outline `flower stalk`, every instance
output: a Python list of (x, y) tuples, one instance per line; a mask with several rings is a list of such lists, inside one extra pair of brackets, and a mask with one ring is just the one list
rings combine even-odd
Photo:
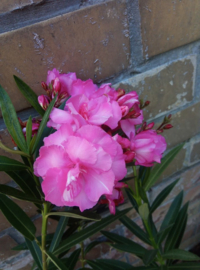
[(48, 204), (46, 201), (43, 205), (44, 208), (42, 214), (42, 260), (43, 270), (47, 270), (47, 263), (46, 246), (46, 241), (47, 229), (48, 215), (47, 217), (48, 211)]

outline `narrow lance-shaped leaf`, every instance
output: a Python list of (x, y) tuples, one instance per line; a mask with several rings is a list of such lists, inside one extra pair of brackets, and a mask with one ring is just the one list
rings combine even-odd
[(148, 191), (156, 182), (162, 174), (164, 171), (173, 160), (180, 151), (182, 148), (184, 144), (182, 144), (176, 147), (167, 154), (166, 155), (162, 160), (160, 164), (156, 164), (154, 168), (151, 170), (151, 174), (147, 181), (146, 182), (144, 186), (145, 191)]
[(4, 195), (0, 194), (0, 208), (3, 213), (7, 219), (11, 224), (14, 227), (25, 237), (32, 241), (33, 239), (34, 241), (34, 236), (36, 231), (36, 227), (35, 226), (30, 219), (20, 207), (10, 199), (8, 198)]
[(26, 129), (26, 136), (27, 146), (29, 150), (29, 148), (32, 136), (32, 120), (31, 116), (30, 116), (27, 122)]
[(96, 222), (79, 232), (75, 234), (70, 236), (65, 240), (61, 242), (59, 247), (55, 250), (54, 254), (57, 255), (72, 247), (78, 243), (79, 243), (83, 241), (97, 232), (101, 230), (105, 227), (121, 217), (131, 210), (131, 208), (128, 208), (117, 213), (116, 215), (110, 216), (107, 217), (98, 222)]
[(28, 169), (28, 167), (24, 164), (16, 160), (9, 158), (5, 156), (0, 156), (0, 171), (19, 171)]
[(165, 189), (161, 191), (154, 201), (151, 207), (150, 208), (150, 212), (153, 213), (161, 204), (170, 193), (176, 184), (178, 183), (179, 179), (178, 179), (172, 183), (165, 188)]
[(121, 218), (120, 217), (120, 221), (135, 235), (140, 239), (146, 243), (150, 245), (151, 245), (151, 243), (148, 237), (148, 236), (136, 223), (126, 216), (125, 216)]
[(45, 113), (43, 116), (42, 120), (40, 124), (39, 130), (38, 130), (34, 145), (32, 149), (32, 153), (34, 153), (40, 140), (40, 136), (41, 137), (46, 126), (47, 122), (49, 118), (49, 116), (53, 108), (57, 98), (57, 95), (56, 95), (53, 100), (52, 100)]
[(64, 266), (63, 262), (59, 259), (52, 253), (48, 251), (45, 252), (46, 254), (52, 262), (57, 268), (57, 269), (62, 270), (69, 270), (69, 269), (65, 264)]
[(177, 249), (174, 249), (170, 250), (163, 254), (162, 257), (165, 259), (179, 260), (186, 261), (200, 261), (200, 257), (190, 252), (183, 250)]
[(97, 221), (101, 220), (101, 217), (98, 215), (93, 213), (91, 214), (87, 213), (89, 214), (83, 214), (85, 213), (81, 214), (82, 213), (78, 214), (77, 214), (73, 212), (51, 212), (46, 215), (48, 216), (59, 216), (70, 217), (78, 219), (82, 219), (89, 220)]
[(34, 91), (24, 82), (21, 79), (14, 75), (14, 79), (19, 89), (24, 96), (27, 100), (35, 109), (41, 116), (43, 116), (45, 112), (39, 104), (38, 101), (38, 97)]
[(77, 262), (81, 251), (81, 249), (78, 249), (76, 250), (72, 253), (68, 259), (68, 263), (67, 263), (69, 270), (73, 270), (76, 265)]
[(0, 185), (0, 193), (3, 194), (7, 195), (14, 198), (21, 200), (33, 202), (33, 203), (42, 204), (42, 201), (41, 201), (36, 198), (24, 193), (24, 192), (21, 191), (15, 188), (5, 185)]
[(117, 260), (111, 259), (100, 259), (96, 260), (97, 264), (100, 263), (102, 264), (100, 265), (104, 265), (110, 267), (110, 269), (111, 270), (111, 268), (114, 268), (116, 270), (124, 270), (128, 269), (127, 270), (131, 268), (131, 265), (125, 262)]
[(160, 229), (160, 231), (164, 230), (166, 228), (173, 223), (174, 223), (175, 220), (177, 216), (177, 212), (178, 213), (182, 203), (183, 197), (183, 191), (181, 191), (175, 198), (172, 203), (162, 223)]
[(14, 107), (6, 91), (0, 86), (0, 104), (2, 112), (2, 115), (6, 126), (8, 130), (8, 131), (15, 142), (18, 146), (23, 152), (28, 153), (27, 145), (23, 134), (22, 129), (18, 120), (17, 115), (15, 111)]
[(168, 269), (171, 270), (199, 270), (200, 268), (200, 261), (199, 263), (193, 262), (183, 262), (185, 263), (175, 264), (177, 265), (168, 266)]
[(31, 253), (32, 256), (36, 264), (40, 270), (44, 269), (43, 268), (42, 265), (42, 255), (41, 251), (39, 247), (36, 243), (35, 241), (29, 241), (27, 238), (26, 240), (26, 244)]
[(149, 265), (153, 262), (156, 256), (158, 251), (156, 250), (147, 250), (144, 255), (143, 260), (144, 264), (148, 266)]

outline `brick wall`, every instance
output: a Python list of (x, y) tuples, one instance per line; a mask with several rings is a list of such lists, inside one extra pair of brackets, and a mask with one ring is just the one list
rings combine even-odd
[[(92, 78), (96, 83), (110, 82), (117, 87), (122, 87), (128, 91), (135, 90), (139, 93), (141, 98), (151, 100), (151, 105), (145, 110), (145, 117), (158, 123), (167, 114), (172, 113), (174, 129), (165, 132), (169, 150), (182, 142), (186, 142), (184, 148), (162, 176), (158, 185), (153, 188), (149, 195), (152, 201), (159, 191), (175, 179), (180, 178), (179, 184), (155, 214), (154, 218), (158, 225), (169, 206), (173, 198), (181, 189), (185, 189), (185, 201), (190, 200), (188, 225), (182, 246), (188, 249), (200, 241), (200, 97), (200, 34), (199, 30), (200, 18), (200, 0), (194, 0), (64, 0), (1, 0), (0, 5), (0, 82), (9, 94), (20, 118), (25, 121), (29, 115), (37, 115), (19, 92), (12, 78), (13, 74), (19, 76), (39, 94), (43, 92), (39, 82), (45, 80), (47, 71), (55, 67), (64, 72), (76, 72), (78, 77), (82, 79)], [(0, 212), (0, 268), (9, 270), (14, 269), (30, 269), (31, 257), (28, 252), (9, 251), (18, 243), (24, 242), (22, 236), (14, 230)], [(100, 256), (106, 258), (120, 258), (134, 264), (139, 263), (134, 257), (119, 253), (103, 245), (94, 249), (89, 253), (90, 258), (96, 258)], [(33, 220), (38, 228), (38, 234), (41, 220), (32, 205), (18, 201), (18, 203)], [(4, 144), (13, 147), (1, 117), (0, 122), (0, 135)], [(110, 228), (121, 234), (132, 237), (120, 223), (116, 222)], [(13, 182), (5, 174), (1, 172), (0, 183), (14, 186)], [(56, 226), (56, 222), (49, 221), (48, 231), (52, 232)], [(136, 222), (140, 222), (133, 211), (130, 215)], [(1, 149), (0, 154), (7, 155)]]

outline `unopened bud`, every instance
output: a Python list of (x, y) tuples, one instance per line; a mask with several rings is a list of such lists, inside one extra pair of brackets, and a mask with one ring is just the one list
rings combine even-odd
[(145, 120), (142, 125), (142, 129), (146, 129), (147, 124)]
[(163, 133), (163, 129), (159, 130), (156, 130), (157, 134), (159, 134)]
[(42, 88), (46, 91), (48, 88), (47, 84), (43, 81), (41, 83)]
[(49, 104), (49, 100), (47, 96), (43, 95), (39, 96), (38, 97), (38, 102), (43, 109), (46, 110), (48, 108)]
[(133, 116), (132, 114), (130, 118), (137, 118), (142, 114), (140, 113), (134, 113)]
[(170, 124), (168, 124), (164, 126), (164, 129), (170, 129), (174, 127)]
[(145, 105), (145, 107), (149, 105), (150, 103), (150, 101), (146, 101), (144, 105)]
[(129, 110), (128, 106), (120, 106), (122, 114), (122, 117), (124, 117), (128, 114)]
[(154, 122), (153, 122), (149, 124), (148, 124), (145, 129), (145, 130), (149, 130), (153, 128), (154, 126)]
[(125, 90), (120, 88), (116, 91), (117, 93), (117, 99), (118, 99), (123, 96), (125, 95)]
[(128, 163), (132, 162), (135, 157), (136, 154), (132, 151), (127, 151), (124, 153), (125, 157), (125, 162)]
[(171, 119), (172, 115), (170, 113), (168, 116), (168, 119)]
[(54, 82), (53, 83), (53, 89), (54, 95), (59, 92), (60, 92), (61, 86), (61, 84), (59, 78), (55, 78)]

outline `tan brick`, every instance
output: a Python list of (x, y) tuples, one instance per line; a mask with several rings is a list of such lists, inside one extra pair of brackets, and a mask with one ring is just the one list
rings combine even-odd
[(185, 157), (186, 153), (186, 149), (182, 149), (174, 159), (165, 170), (160, 178), (160, 181), (170, 176), (171, 176), (181, 170), (184, 166)]
[(38, 3), (43, 1), (41, 0), (1, 0), (0, 5), (0, 14), (2, 13), (9, 12), (13, 10), (20, 9), (24, 7), (25, 6)]
[(135, 90), (139, 95), (140, 99), (148, 100), (152, 103), (144, 110), (144, 115), (146, 119), (152, 118), (156, 116), (161, 115), (173, 109), (178, 108), (191, 101), (193, 97), (194, 87), (194, 82), (196, 66), (196, 56), (192, 55), (172, 63), (168, 63), (143, 73), (124, 80), (113, 86), (117, 88), (122, 88), (129, 92)]
[(19, 252), (17, 251), (11, 250), (12, 248), (16, 246), (16, 242), (9, 236), (7, 235), (0, 238), (0, 262), (3, 261), (8, 258), (17, 254)]
[(189, 249), (193, 248), (196, 244), (199, 244), (200, 238), (200, 233), (199, 233), (194, 236), (188, 239), (181, 243), (180, 248), (183, 249)]
[(194, 136), (200, 132), (200, 103), (194, 104), (196, 105), (191, 106), (184, 110), (180, 111), (172, 116), (172, 122), (171, 122), (174, 127), (172, 129), (168, 130), (165, 132), (163, 134), (170, 148), (176, 145), (189, 139)]
[(19, 92), (12, 77), (13, 73), (20, 77), (38, 94), (44, 93), (39, 83), (46, 80), (47, 71), (56, 68), (65, 73), (70, 72), (76, 72), (78, 77), (82, 79), (86, 79), (90, 78), (98, 81), (106, 78), (127, 68), (129, 63), (128, 57), (129, 51), (129, 39), (127, 36), (127, 31), (128, 23), (124, 24), (127, 19), (125, 13), (126, 5), (125, 0), (117, 1), (112, 0), (105, 3), (93, 6), (74, 12), (66, 14), (26, 27), (0, 35), (0, 44), (1, 48), (0, 63), (0, 80), (1, 84), (9, 94), (17, 111), (21, 110), (30, 106), (25, 100)]
[(199, 0), (184, 0), (180, 1), (154, 0), (140, 0), (139, 3), (140, 7), (143, 48), (144, 56), (147, 58), (164, 52), (186, 44), (194, 41), (200, 38), (199, 27), (200, 19), (199, 15), (200, 9), (200, 4)]
[(190, 160), (192, 163), (197, 161), (200, 160), (200, 142), (197, 142), (193, 144), (191, 153)]

